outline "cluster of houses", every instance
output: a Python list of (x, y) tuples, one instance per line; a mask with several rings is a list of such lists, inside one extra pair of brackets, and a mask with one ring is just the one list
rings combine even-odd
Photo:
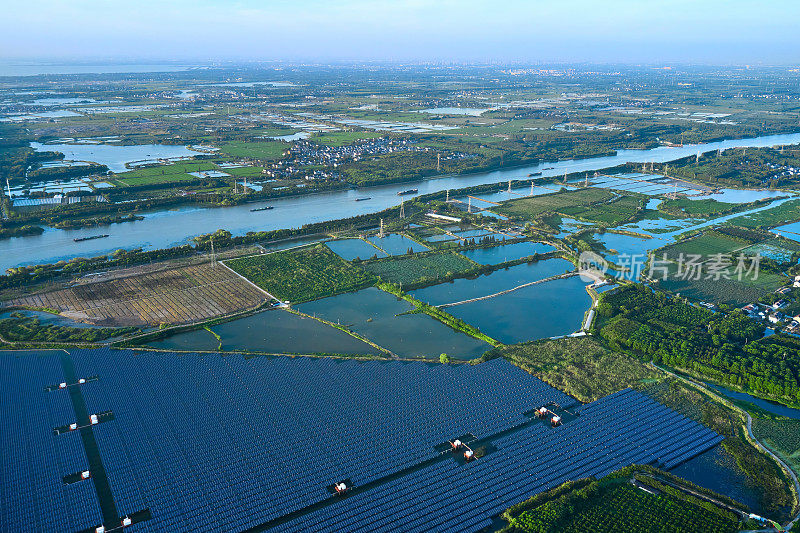
[(792, 287), (787, 286), (779, 289), (775, 292), (781, 297), (771, 304), (752, 303), (740, 308), (745, 314), (755, 320), (765, 321), (771, 325), (785, 324), (783, 328), (783, 332), (794, 334), (800, 334), (800, 314), (792, 316), (784, 311), (792, 302), (788, 299), (782, 297), (789, 294), (793, 288), (800, 288), (800, 276), (796, 276), (794, 281)]

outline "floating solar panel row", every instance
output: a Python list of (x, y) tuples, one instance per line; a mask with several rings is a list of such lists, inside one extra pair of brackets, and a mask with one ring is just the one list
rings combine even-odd
[(492, 441), (497, 449), (474, 462), (462, 465), (447, 459), (365, 492), (356, 494), (275, 528), (284, 531), (476, 531), (486, 526), (490, 517), (498, 514), (513, 504), (570, 480), (590, 476), (599, 477), (630, 464), (645, 463), (656, 457), (701, 453), (720, 441), (720, 436), (638, 393), (627, 390), (589, 405), (578, 418), (554, 429), (537, 423)]
[(53, 423), (68, 424), (76, 417), (65, 408), (69, 399), (67, 391), (46, 392), (45, 387), (64, 380), (58, 355), (53, 352), (7, 352), (0, 354), (0, 416), (3, 422), (0, 426), (0, 531), (54, 531), (83, 529), (98, 523), (94, 518), (100, 511), (92, 483), (79, 488), (63, 484), (63, 476), (77, 465), (86, 466), (85, 457), (81, 463), (80, 452), (72, 435), (53, 435)]
[[(305, 358), (252, 358), (212, 355), (202, 356), (96, 350), (75, 352), (74, 357), (79, 375), (99, 374), (100, 380), (84, 388), (89, 412), (113, 410), (116, 420), (97, 426), (96, 433), (117, 426), (119, 447), (101, 438), (101, 455), (114, 488), (116, 474), (136, 481), (139, 492), (154, 516), (147, 527), (159, 527), (164, 520), (190, 520), (193, 529), (219, 528), (236, 529), (263, 523), (330, 497), (325, 486), (348, 477), (359, 486), (439, 454), (433, 446), (471, 431), (481, 438), (526, 422), (525, 412), (552, 401), (569, 407), (576, 401), (501, 359), (475, 366), (390, 362), (384, 363)], [(197, 496), (183, 505), (175, 492)]]

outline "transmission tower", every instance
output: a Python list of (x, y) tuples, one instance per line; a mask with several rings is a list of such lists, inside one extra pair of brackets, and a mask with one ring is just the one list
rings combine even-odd
[(384, 221), (382, 217), (380, 220), (379, 238), (384, 238)]
[(511, 193), (512, 189), (511, 190), (511, 185), (512, 181), (510, 179), (508, 182), (508, 187), (507, 192), (510, 193)]
[(437, 172), (440, 172), (440, 153), (437, 152)]
[(400, 216), (399, 214), (400, 219), (404, 219), (405, 218), (404, 205), (404, 201), (405, 200), (401, 201), (400, 212)]

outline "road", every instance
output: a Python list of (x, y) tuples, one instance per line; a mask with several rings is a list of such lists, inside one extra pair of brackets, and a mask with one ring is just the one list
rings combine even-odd
[[(800, 484), (796, 475), (790, 467), (779, 457), (757, 439), (752, 431), (752, 418), (750, 414), (714, 392), (703, 384), (688, 378), (679, 375), (656, 365), (650, 361), (649, 365), (673, 377), (700, 389), (707, 393), (725, 405), (746, 416), (746, 428), (748, 439), (752, 443), (761, 451), (767, 454), (775, 460), (792, 480), (794, 487), (795, 497), (800, 499)], [(790, 530), (800, 519), (800, 511), (789, 521), (783, 525), (784, 530)], [(775, 531), (773, 530), (762, 530), (765, 531)]]

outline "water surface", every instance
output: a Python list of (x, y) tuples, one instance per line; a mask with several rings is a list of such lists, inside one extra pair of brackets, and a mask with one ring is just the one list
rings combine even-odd
[(470, 359), (478, 357), (491, 348), (489, 344), (452, 329), (440, 322), (424, 314), (410, 314), (395, 316), (413, 309), (412, 305), (376, 288), (369, 288), (353, 293), (348, 293), (298, 305), (297, 309), (307, 314), (323, 317), (330, 321), (348, 325), (351, 329), (402, 357), (418, 357), (422, 356), (436, 358), (443, 352), (456, 359)]

